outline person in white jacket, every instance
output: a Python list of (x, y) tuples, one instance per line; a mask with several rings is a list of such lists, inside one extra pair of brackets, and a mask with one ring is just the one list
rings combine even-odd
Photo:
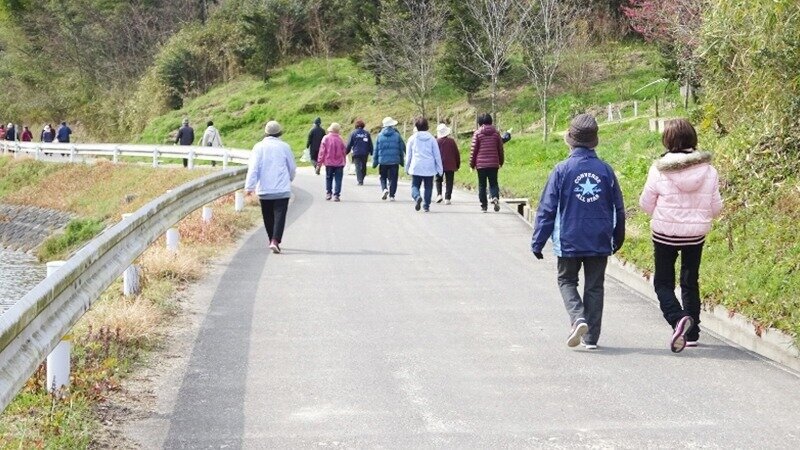
[[(443, 174), (443, 169), (440, 151), (437, 141), (429, 131), (429, 125), (427, 119), (420, 117), (415, 122), (416, 132), (408, 140), (405, 165), (406, 173), (412, 176), (412, 197), (415, 203), (415, 210), (419, 212), (421, 205), (425, 212), (429, 212), (432, 196), (433, 176)], [(421, 194), (420, 189), (424, 184), (424, 195)]]
[[(204, 147), (213, 147), (218, 148), (223, 146), (221, 139), (220, 133), (214, 126), (213, 121), (207, 121), (207, 128), (204, 133), (202, 137), (200, 145)], [(216, 166), (216, 161), (212, 161), (212, 166)]]
[(266, 137), (254, 146), (250, 157), (245, 186), (246, 195), (251, 195), (255, 192), (259, 196), (263, 220), (270, 243), (269, 248), (275, 254), (282, 252), (280, 247), (284, 231), (289, 202), (291, 195), (291, 182), (295, 179), (296, 165), (290, 146), (280, 138), (282, 131), (281, 125), (275, 121), (269, 121), (265, 128)]

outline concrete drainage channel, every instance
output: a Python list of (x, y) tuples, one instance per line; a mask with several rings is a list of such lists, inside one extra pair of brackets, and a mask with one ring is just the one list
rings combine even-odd
[[(721, 305), (709, 307), (704, 305), (702, 319), (703, 329), (730, 343), (757, 354), (781, 365), (800, 375), (800, 352), (792, 336), (774, 328), (763, 329), (757, 334), (758, 327), (750, 320), (741, 314), (731, 312)], [(612, 257), (606, 273), (634, 290), (657, 306), (658, 301), (651, 283), (640, 270), (616, 257)], [(515, 198), (502, 200), (514, 212), (532, 229), (536, 211), (531, 208), (528, 199)]]

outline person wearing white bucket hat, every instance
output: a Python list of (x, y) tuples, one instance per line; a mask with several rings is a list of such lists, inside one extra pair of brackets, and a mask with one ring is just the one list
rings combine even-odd
[(296, 166), (290, 146), (280, 138), (282, 134), (282, 127), (277, 121), (271, 120), (265, 126), (266, 137), (260, 142), (256, 144), (251, 152), (245, 186), (245, 190), (249, 196), (255, 191), (259, 197), (263, 220), (270, 243), (269, 247), (273, 253), (281, 253), (280, 245), (284, 231), (289, 202), (291, 195), (291, 183), (295, 178)]
[(385, 117), (382, 122), (383, 129), (379, 134), (376, 141), (373, 157), (373, 168), (379, 167), (380, 180), (383, 200), (389, 199), (390, 201), (394, 201), (397, 189), (399, 173), (399, 166), (404, 165), (405, 153), (405, 144), (400, 134), (395, 127), (398, 122), (390, 117)]
[[(437, 195), (436, 202), (440, 203), (444, 200), (447, 205), (451, 204), (451, 200), (454, 182), (454, 173), (459, 170), (461, 162), (460, 153), (455, 140), (451, 136), (452, 131), (446, 124), (442, 123), (437, 126), (437, 141), (440, 150), (444, 175), (436, 175), (436, 185)], [(445, 185), (444, 198), (442, 194), (443, 181)]]

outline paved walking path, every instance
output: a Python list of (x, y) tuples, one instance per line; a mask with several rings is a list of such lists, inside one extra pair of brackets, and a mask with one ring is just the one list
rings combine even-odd
[(675, 356), (666, 347), (669, 331), (656, 306), (614, 280), (607, 279), (604, 327), (598, 351), (573, 350), (564, 345), (569, 326), (555, 282), (554, 258), (547, 252), (545, 262), (535, 261), (528, 251), (531, 230), (510, 211), (481, 214), (474, 194), (456, 192), (453, 206), (434, 205), (428, 214), (413, 212), (408, 185), (401, 185), (397, 203), (381, 202), (375, 178), (358, 188), (353, 177), (346, 177), (342, 203), (324, 202), (323, 178), (300, 170), (281, 255), (268, 255), (263, 229), (251, 234), (226, 265), (195, 292), (204, 314), (187, 346), (187, 356), (159, 381), (157, 414), (133, 425), (132, 435), (146, 448), (420, 447), (479, 448), (522, 447), (666, 447), (683, 446), (799, 448), (800, 444), (800, 377), (703, 333), (700, 347)]

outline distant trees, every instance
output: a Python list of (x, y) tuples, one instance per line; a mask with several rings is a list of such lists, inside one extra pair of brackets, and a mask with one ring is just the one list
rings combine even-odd
[(367, 47), (365, 61), (378, 75), (387, 81), (396, 85), (416, 106), (421, 115), (426, 115), (429, 96), (436, 82), (436, 69), (438, 61), (438, 49), (444, 38), (447, 13), (444, 4), (441, 0), (400, 0), (396, 1), (383, 1), (380, 19), (373, 30), (372, 43)]

